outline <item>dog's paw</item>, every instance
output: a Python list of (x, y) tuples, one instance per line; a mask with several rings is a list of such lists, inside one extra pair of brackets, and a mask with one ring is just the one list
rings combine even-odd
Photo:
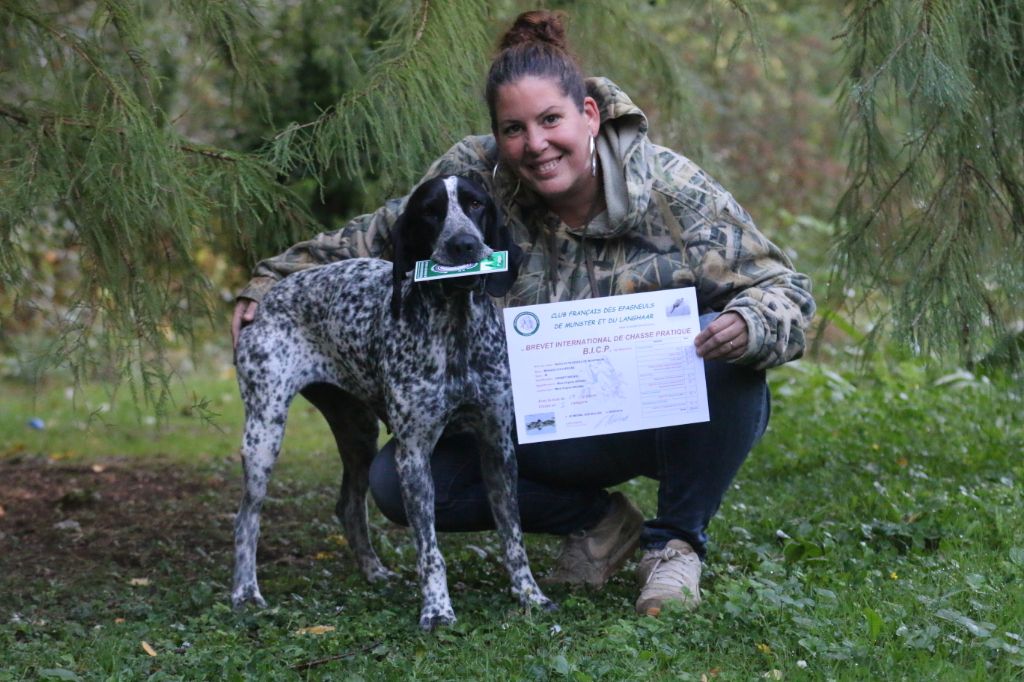
[(363, 572), (364, 576), (369, 583), (386, 583), (398, 577), (398, 574), (379, 563), (373, 566), (364, 567)]
[(532, 583), (518, 589), (513, 588), (513, 593), (518, 599), (520, 603), (523, 607), (528, 609), (537, 608), (544, 611), (554, 611), (558, 609), (557, 604), (548, 598), (535, 583), (531, 582)]
[(557, 603), (549, 599), (545, 599), (544, 601), (539, 604), (539, 606), (543, 611), (548, 612), (555, 612), (559, 610), (559, 607)]
[(553, 612), (559, 610), (558, 604), (539, 592), (535, 592), (520, 598), (520, 603), (528, 612), (533, 609), (537, 609), (546, 612)]
[(232, 605), (235, 610), (239, 610), (250, 604), (260, 608), (264, 608), (268, 605), (260, 593), (258, 587), (254, 585), (249, 585), (238, 588), (234, 591), (231, 598)]
[(426, 632), (430, 632), (441, 626), (448, 626), (456, 623), (456, 618), (453, 610), (449, 607), (443, 608), (432, 607), (426, 608), (421, 612), (419, 623), (420, 628)]

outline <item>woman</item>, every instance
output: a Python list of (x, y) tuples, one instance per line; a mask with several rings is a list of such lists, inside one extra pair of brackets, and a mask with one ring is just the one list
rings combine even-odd
[[(519, 16), (503, 38), (488, 77), (486, 93), (493, 135), (467, 137), (434, 163), (426, 175), (459, 174), (476, 176), (505, 207), (514, 237), (524, 251), (523, 266), (506, 305), (525, 305), (690, 286), (697, 288), (702, 330), (694, 344), (706, 364), (710, 422), (518, 446), (519, 500), (524, 531), (564, 535), (562, 552), (546, 582), (601, 586), (642, 546), (637, 613), (656, 615), (667, 600), (694, 607), (700, 602), (699, 579), (707, 543), (706, 530), (734, 476), (767, 425), (770, 405), (764, 370), (802, 355), (805, 330), (815, 309), (807, 277), (793, 271), (787, 257), (761, 234), (734, 198), (687, 158), (648, 140), (646, 117), (615, 84), (603, 78), (585, 79), (567, 48), (561, 13), (534, 11)], [(234, 311), (232, 334), (251, 319), (261, 296), (275, 281), (296, 270), (337, 259), (360, 256), (389, 257), (389, 230), (403, 201), (393, 199), (375, 213), (357, 218), (339, 231), (322, 234), (260, 264)], [(446, 433), (432, 457), (439, 531), (475, 531), (494, 527), (470, 437)], [(406, 523), (391, 444), (377, 455), (371, 473), (371, 490), (383, 513), (396, 522)], [(644, 475), (659, 481), (657, 515), (649, 520), (622, 494), (605, 488)]]

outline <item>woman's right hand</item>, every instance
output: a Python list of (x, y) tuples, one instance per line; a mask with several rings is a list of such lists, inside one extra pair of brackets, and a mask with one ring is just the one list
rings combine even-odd
[(237, 345), (238, 338), (241, 329), (253, 321), (258, 306), (258, 302), (254, 300), (240, 297), (234, 309), (231, 325), (232, 343), (233, 350)]

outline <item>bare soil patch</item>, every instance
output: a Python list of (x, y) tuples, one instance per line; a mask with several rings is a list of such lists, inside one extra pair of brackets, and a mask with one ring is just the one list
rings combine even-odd
[(67, 463), (40, 456), (17, 456), (0, 460), (0, 577), (0, 583), (12, 594), (37, 584), (39, 580), (56, 580), (66, 583), (143, 575), (149, 570), (174, 571), (185, 577), (212, 559), (228, 560), (236, 482), (218, 474), (204, 474), (152, 460), (107, 459), (85, 464)]

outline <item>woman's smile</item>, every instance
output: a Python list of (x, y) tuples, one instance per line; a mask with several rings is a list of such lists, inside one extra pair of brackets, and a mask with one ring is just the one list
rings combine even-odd
[(532, 165), (534, 172), (539, 175), (548, 175), (557, 170), (562, 157), (560, 156), (546, 161), (536, 163)]

